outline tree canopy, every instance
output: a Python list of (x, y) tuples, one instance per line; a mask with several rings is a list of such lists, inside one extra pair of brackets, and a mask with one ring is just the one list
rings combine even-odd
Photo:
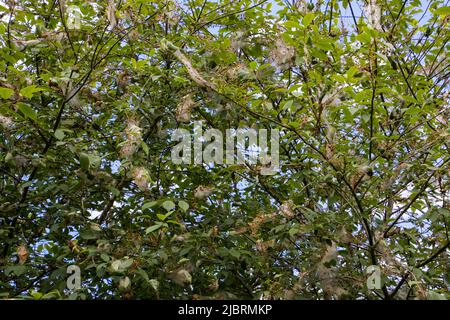
[[(56, 299), (446, 299), (450, 297), (449, 225), (450, 221), (449, 31), (450, 7), (447, 1), (385, 0), (348, 1), (158, 0), (79, 1), (75, 0), (5, 0), (0, 3), (0, 290), (1, 298)], [(192, 132), (196, 121), (222, 132), (235, 128), (279, 130), (279, 170), (273, 175), (263, 175), (258, 164), (175, 164), (171, 156), (173, 130), (183, 128)], [(74, 290), (67, 289), (67, 267), (76, 264), (81, 270), (81, 288)], [(381, 287), (367, 287), (367, 267), (380, 268)]]

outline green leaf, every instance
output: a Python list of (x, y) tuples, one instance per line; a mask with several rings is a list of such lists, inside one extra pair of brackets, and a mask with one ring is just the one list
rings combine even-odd
[(63, 130), (59, 129), (57, 129), (54, 134), (55, 137), (59, 140), (63, 140), (65, 136), (65, 134)]
[(159, 281), (155, 279), (150, 279), (149, 282), (152, 287), (155, 291), (158, 291), (159, 285)]
[(189, 204), (186, 202), (182, 200), (181, 199), (178, 203), (179, 207), (185, 212), (189, 209)]
[(141, 277), (145, 282), (149, 282), (150, 279), (149, 278), (147, 272), (146, 273), (143, 269), (139, 268), (136, 271), (137, 274), (141, 276)]
[(7, 266), (5, 269), (5, 274), (8, 275), (11, 273), (13, 273), (18, 277), (25, 273), (27, 269), (27, 267), (22, 265), (18, 265), (14, 266)]
[(338, 83), (345, 83), (346, 81), (345, 77), (340, 74), (334, 74), (332, 77), (333, 81), (336, 81)]
[(346, 75), (348, 79), (352, 79), (358, 70), (358, 67), (354, 66), (351, 67), (347, 70)]
[(92, 230), (84, 230), (80, 232), (80, 236), (82, 239), (89, 240), (96, 239), (98, 235), (96, 234), (98, 233)]
[(286, 28), (290, 28), (290, 29), (294, 28), (299, 29), (301, 28), (300, 24), (296, 21), (289, 20), (289, 21), (284, 22), (283, 24)]
[(241, 255), (239, 251), (233, 248), (232, 248), (228, 250), (229, 254), (234, 257), (238, 259), (239, 259)]
[(133, 263), (134, 260), (131, 258), (129, 259), (128, 259), (121, 261), (120, 266), (120, 268), (125, 270), (129, 268)]
[(11, 88), (0, 87), (0, 97), (4, 99), (8, 99), (14, 94), (14, 90), (10, 89)]
[(112, 186), (107, 186), (108, 190), (110, 190), (113, 195), (117, 197), (120, 196), (120, 190), (119, 190), (116, 188)]
[(291, 237), (295, 235), (301, 231), (297, 228), (292, 228), (288, 230), (290, 231), (288, 232)]
[(284, 103), (282, 107), (283, 107), (283, 110), (290, 110), (290, 109), (293, 104), (293, 100), (289, 100), (285, 102)]
[(162, 224), (156, 224), (152, 226), (147, 228), (145, 231), (146, 235), (147, 234), (151, 233), (161, 228), (162, 226)]
[(145, 142), (143, 141), (141, 141), (141, 146), (146, 156), (148, 156), (149, 152), (149, 148)]
[(173, 201), (167, 200), (162, 203), (162, 207), (168, 211), (170, 211), (174, 209), (175, 207), (175, 205)]
[(158, 202), (156, 201), (153, 201), (149, 202), (144, 203), (143, 207), (142, 205), (142, 211), (146, 210), (147, 209), (151, 208), (158, 204)]
[(257, 69), (258, 65), (259, 64), (255, 61), (253, 61), (249, 63), (249, 69), (253, 71)]
[(442, 6), (444, 7), (440, 7), (435, 10), (435, 14), (440, 15), (449, 15), (450, 13), (450, 6)]
[(36, 300), (42, 299), (41, 298), (43, 295), (43, 293), (38, 292), (33, 290), (34, 291), (30, 291), (29, 295), (30, 293), (30, 296), (34, 297), (32, 298)]
[(109, 262), (110, 258), (107, 254), (103, 253), (102, 252), (100, 256), (103, 261), (108, 262)]
[(54, 299), (61, 298), (61, 295), (58, 290), (54, 290), (54, 291), (49, 292), (43, 295), (41, 299)]
[(331, 40), (325, 39), (320, 39), (315, 43), (317, 47), (325, 51), (329, 51), (333, 50), (333, 47), (330, 41)]
[(360, 33), (356, 38), (358, 38), (356, 39), (364, 43), (366, 43), (366, 44), (371, 42), (371, 38), (370, 34), (366, 32), (364, 32)]
[(447, 300), (446, 296), (444, 294), (440, 294), (440, 293), (434, 291), (428, 290), (427, 293), (427, 299), (430, 300)]
[(11, 152), (8, 152), (5, 157), (4, 159), (6, 163), (7, 162), (8, 162), (13, 160), (13, 156)]
[(353, 116), (355, 113), (359, 111), (359, 108), (355, 107), (349, 107), (348, 109), (351, 115)]
[(112, 262), (111, 266), (112, 270), (118, 272), (120, 268), (121, 264), (121, 261), (120, 260), (116, 260)]
[(224, 247), (220, 247), (218, 248), (218, 252), (221, 256), (225, 257), (229, 255), (229, 251), (228, 248)]
[(37, 115), (35, 111), (27, 104), (23, 103), (18, 103), (17, 105), (20, 111), (27, 117), (35, 121), (37, 120)]
[(309, 13), (305, 15), (302, 20), (302, 24), (306, 27), (310, 25), (313, 20), (315, 16), (314, 13)]
[(184, 225), (179, 222), (175, 220), (166, 220), (167, 223), (173, 224), (183, 227), (183, 226)]
[(89, 170), (90, 164), (90, 160), (89, 155), (85, 153), (81, 153), (79, 157), (80, 165), (83, 170)]
[(31, 85), (21, 89), (19, 93), (24, 97), (29, 98), (29, 99), (32, 98), (34, 93), (38, 92), (43, 90), (43, 88), (39, 88), (35, 85)]
[(174, 212), (172, 211), (166, 214), (157, 214), (158, 219), (162, 220), (160, 221), (165, 221), (167, 218), (168, 217)]
[(446, 208), (440, 208), (439, 207), (438, 212), (441, 214), (445, 217), (450, 218), (450, 210)]

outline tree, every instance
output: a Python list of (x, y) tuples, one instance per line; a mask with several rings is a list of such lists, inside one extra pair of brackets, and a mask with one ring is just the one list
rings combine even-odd
[[(3, 298), (126, 299), (222, 299), (449, 299), (449, 225), (450, 221), (449, 180), (449, 7), (446, 1), (310, 1), (193, 0), (185, 1), (65, 1), (9, 0), (0, 6), (0, 244), (0, 293)], [(173, 131), (179, 127), (192, 132), (195, 120), (222, 132), (234, 128), (280, 130), (280, 170), (274, 175), (261, 175), (261, 166), (245, 164), (175, 164), (171, 156)], [(81, 289), (67, 289), (67, 267), (76, 264), (81, 269)], [(367, 267), (381, 270), (381, 287), (367, 288)]]

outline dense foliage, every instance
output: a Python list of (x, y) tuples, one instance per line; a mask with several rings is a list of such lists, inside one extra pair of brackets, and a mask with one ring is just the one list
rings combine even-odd
[[(449, 225), (450, 221), (449, 33), (450, 10), (447, 1), (368, 0), (364, 1), (280, 1), (224, 0), (152, 1), (4, 0), (0, 5), (0, 295), (4, 298), (223, 299), (443, 299), (450, 297)], [(171, 132), (177, 128), (193, 129), (193, 122), (202, 120), (205, 128), (224, 130), (229, 128), (280, 129), (280, 171), (273, 176), (262, 175), (258, 165), (175, 165), (171, 159)], [(67, 268), (70, 264), (81, 267), (81, 289), (66, 289)], [(366, 284), (368, 266), (380, 266), (383, 287), (370, 290)]]

